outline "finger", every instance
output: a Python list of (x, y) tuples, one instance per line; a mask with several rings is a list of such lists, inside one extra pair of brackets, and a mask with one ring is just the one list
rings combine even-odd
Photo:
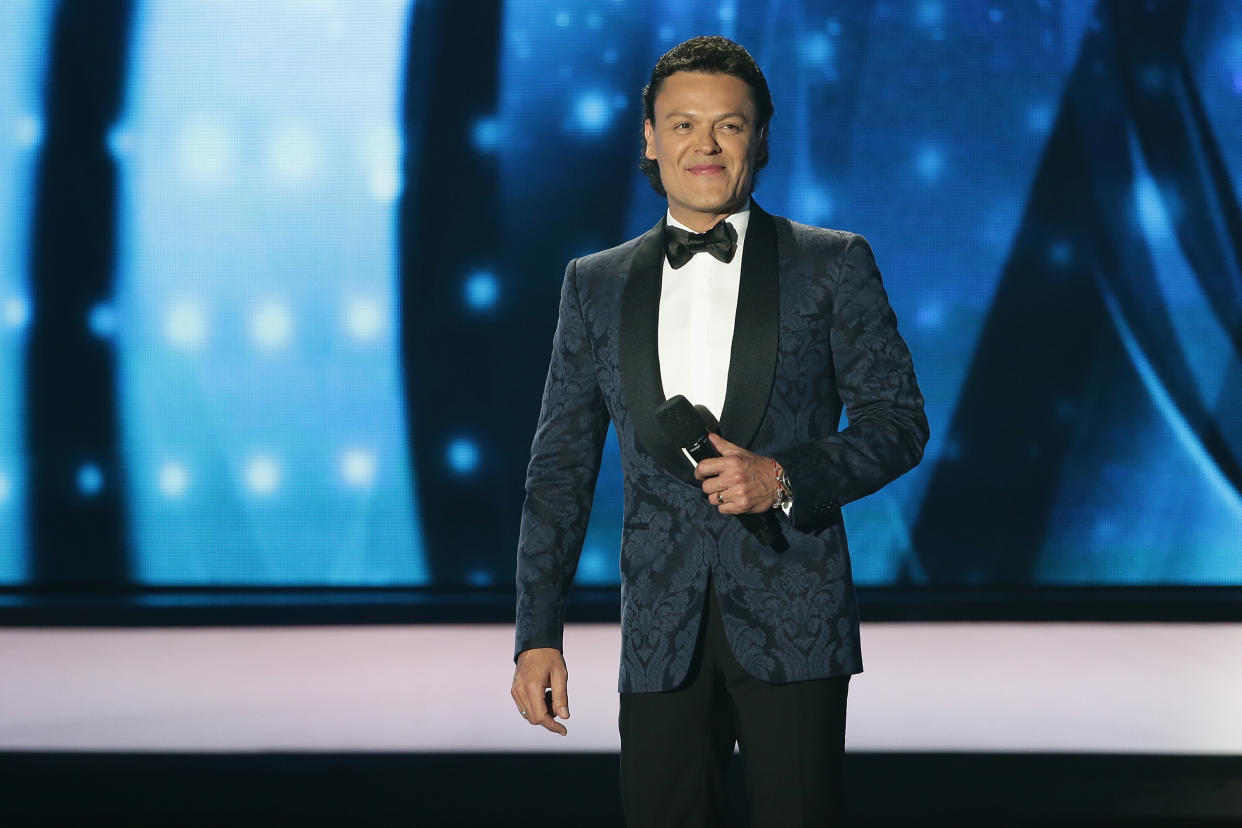
[(544, 700), (544, 684), (529, 683), (523, 687), (520, 696), (521, 709), (526, 712), (526, 721), (532, 725), (546, 725), (546, 721), (550, 718)]
[(567, 729), (557, 721), (550, 711), (550, 691), (544, 690), (539, 692), (537, 701), (532, 706), (530, 716), (532, 724), (541, 726), (550, 731), (562, 735), (567, 735)]
[(741, 452), (746, 450), (732, 443), (715, 433), (708, 433), (709, 439), (722, 456), (727, 456)]
[(696, 466), (694, 472), (696, 478), (700, 480), (704, 480), (719, 474), (721, 470), (727, 466), (726, 460), (723, 457), (719, 458), (710, 458), (700, 461)]
[(569, 719), (570, 715), (567, 685), (567, 674), (561, 673), (554, 673), (552, 677), (552, 686), (549, 692), (549, 709), (552, 714), (562, 719)]

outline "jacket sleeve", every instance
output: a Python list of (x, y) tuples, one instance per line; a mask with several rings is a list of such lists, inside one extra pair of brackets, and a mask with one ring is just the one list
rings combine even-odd
[(579, 299), (575, 259), (567, 268), (560, 300), (558, 323), (527, 475), (517, 553), (515, 654), (536, 647), (562, 647), (565, 607), (587, 529), (609, 418), (597, 380), (591, 342)]
[(930, 433), (909, 350), (898, 332), (896, 317), (889, 303), (871, 248), (862, 236), (852, 236), (841, 255), (834, 284), (830, 339), (835, 384), (848, 416), (848, 427), (834, 435), (776, 452), (775, 458), (788, 474), (793, 492), (792, 522), (797, 529), (815, 525), (834, 509), (874, 492), (918, 464)]

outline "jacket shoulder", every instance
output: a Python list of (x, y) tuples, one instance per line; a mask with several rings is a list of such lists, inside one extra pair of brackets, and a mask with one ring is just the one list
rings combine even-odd
[(580, 275), (585, 272), (589, 274), (602, 271), (612, 271), (620, 265), (627, 266), (643, 239), (649, 234), (645, 233), (610, 248), (581, 256), (575, 259), (573, 263)]
[(783, 241), (798, 249), (813, 253), (826, 254), (839, 254), (856, 245), (869, 246), (865, 238), (859, 234), (842, 230), (812, 226), (778, 216), (773, 216), (777, 228), (778, 242)]

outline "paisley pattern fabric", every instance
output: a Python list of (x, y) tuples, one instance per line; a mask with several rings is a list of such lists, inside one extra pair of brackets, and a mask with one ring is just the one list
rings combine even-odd
[[(734, 351), (721, 434), (761, 455), (775, 457), (789, 474), (795, 497), (790, 518), (774, 516), (779, 542), (765, 547), (733, 517), (719, 515), (693, 480), (690, 465), (673, 446), (658, 444), (651, 401), (659, 402), (654, 315), (646, 310), (662, 276), (660, 227), (615, 248), (569, 262), (540, 417), (533, 444), (518, 548), (516, 650), (561, 646), (565, 607), (586, 529), (608, 423), (614, 423), (621, 449), (625, 500), (621, 556), (623, 637), (619, 685), (622, 693), (671, 690), (685, 678), (696, 641), (709, 573), (717, 593), (728, 639), (741, 666), (766, 682), (786, 682), (852, 674), (862, 671), (857, 609), (840, 506), (877, 490), (918, 463), (929, 432), (921, 394), (870, 248), (862, 236), (801, 225), (754, 208), (745, 248)], [(850, 425), (838, 431), (843, 407)]]

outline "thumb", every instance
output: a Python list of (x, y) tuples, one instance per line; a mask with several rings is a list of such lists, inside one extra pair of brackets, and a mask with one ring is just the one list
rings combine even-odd
[(554, 676), (551, 683), (552, 711), (554, 715), (564, 719), (570, 718), (570, 713), (568, 704), (567, 681), (567, 675), (563, 673)]
[(732, 443), (715, 433), (709, 433), (708, 437), (713, 446), (724, 456), (735, 454), (741, 450), (740, 447)]

